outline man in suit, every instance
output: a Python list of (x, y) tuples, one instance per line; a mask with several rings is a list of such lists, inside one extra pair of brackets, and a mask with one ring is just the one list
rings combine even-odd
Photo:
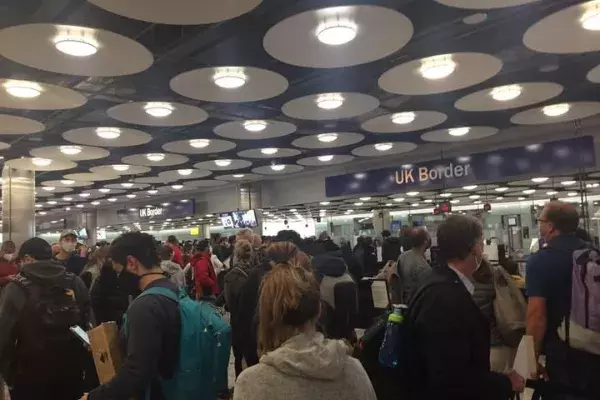
[(407, 317), (407, 322), (411, 328), (417, 389), (417, 398), (431, 400), (437, 399), (454, 400), (508, 400), (514, 392), (521, 392), (524, 388), (524, 380), (513, 371), (503, 374), (490, 371), (490, 327), (471, 297), (475, 289), (469, 278), (480, 265), (483, 258), (483, 232), (481, 224), (474, 218), (461, 215), (451, 215), (438, 227), (437, 238), (440, 254), (446, 262), (445, 266), (433, 269), (424, 279), (411, 300)]

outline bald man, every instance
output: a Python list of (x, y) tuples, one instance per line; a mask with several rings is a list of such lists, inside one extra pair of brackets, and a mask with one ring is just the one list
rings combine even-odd
[[(545, 353), (547, 374), (552, 382), (564, 386), (573, 386), (585, 381), (586, 369), (590, 369), (589, 365), (582, 370), (576, 363), (567, 362), (567, 358), (573, 360), (577, 357), (576, 351), (558, 338), (557, 329), (568, 312), (570, 305), (573, 260), (572, 255), (574, 250), (582, 248), (584, 244), (575, 234), (579, 221), (578, 212), (572, 204), (552, 200), (545, 206), (538, 219), (540, 235), (548, 245), (531, 256), (527, 264), (527, 286), (528, 302), (526, 328), (528, 334), (534, 337), (536, 354)], [(567, 399), (559, 395), (554, 396), (545, 396), (544, 399)]]

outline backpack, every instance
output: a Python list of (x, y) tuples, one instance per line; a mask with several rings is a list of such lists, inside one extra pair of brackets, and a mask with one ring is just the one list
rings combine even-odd
[[(228, 370), (231, 347), (231, 328), (221, 317), (211, 305), (193, 300), (182, 292), (179, 297), (171, 290), (166, 288), (154, 287), (143, 292), (138, 298), (149, 295), (160, 295), (178, 303), (181, 317), (181, 328), (179, 356), (172, 378), (168, 379), (159, 378), (161, 389), (166, 400), (215, 400), (220, 394), (228, 391)], [(125, 321), (124, 325), (126, 334), (127, 326)]]
[(523, 295), (509, 274), (501, 266), (493, 269), (493, 280), (495, 292), (495, 297), (493, 303), (494, 314), (499, 331), (503, 341), (507, 346), (515, 348), (519, 345), (521, 339), (525, 332), (525, 324), (527, 304)]
[(588, 247), (573, 251), (572, 286), (570, 308), (558, 330), (559, 337), (571, 347), (600, 356), (600, 250)]
[(10, 378), (19, 379), (35, 378), (37, 382), (41, 379), (49, 382), (69, 378), (82, 377), (85, 363), (84, 359), (87, 351), (82, 344), (69, 329), (74, 326), (78, 326), (85, 330), (82, 313), (73, 292), (76, 276), (67, 272), (62, 280), (49, 282), (33, 280), (21, 273), (13, 278), (12, 282), (24, 290), (26, 297), (26, 302), (17, 326), (19, 340), (16, 347), (13, 371), (15, 375)]

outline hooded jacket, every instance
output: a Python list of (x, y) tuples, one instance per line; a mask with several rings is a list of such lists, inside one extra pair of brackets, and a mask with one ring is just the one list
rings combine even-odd
[(234, 393), (234, 400), (261, 400), (265, 399), (282, 400), (329, 400), (333, 399), (348, 400), (376, 400), (376, 396), (369, 378), (359, 361), (348, 356), (348, 347), (340, 341), (324, 339), (321, 333), (304, 333), (291, 338), (277, 349), (262, 356), (258, 365), (246, 369), (238, 378)]
[(211, 256), (210, 252), (199, 252), (191, 259), (190, 263), (193, 269), (194, 279), (197, 296), (210, 296), (219, 294), (220, 292), (215, 271), (211, 261)]
[(340, 251), (333, 251), (318, 256), (313, 259), (313, 266), (317, 275), (317, 279), (320, 283), (321, 299), (324, 301), (334, 309), (336, 308), (335, 304), (334, 289), (336, 284), (342, 282), (355, 282), (348, 272), (346, 264), (343, 259)]

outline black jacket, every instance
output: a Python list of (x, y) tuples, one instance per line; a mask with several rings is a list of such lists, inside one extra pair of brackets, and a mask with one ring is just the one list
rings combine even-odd
[(396, 262), (401, 254), (401, 249), (402, 241), (397, 237), (389, 237), (384, 240), (382, 247), (382, 260), (385, 264), (388, 261), (392, 261)]
[[(127, 337), (122, 337), (124, 360), (121, 370), (109, 383), (103, 385), (89, 393), (89, 400), (128, 400), (135, 397), (145, 399), (144, 392), (152, 384), (151, 400), (164, 400), (158, 381), (159, 376), (166, 379), (172, 378), (179, 354), (179, 346), (181, 327), (181, 318), (177, 303), (163, 296), (157, 295), (149, 295), (141, 297), (131, 304), (127, 312)], [(167, 278), (157, 280), (149, 284), (146, 290), (152, 287), (165, 287), (179, 294), (178, 288)]]
[(110, 265), (106, 265), (101, 268), (100, 274), (96, 279), (91, 291), (91, 297), (92, 307), (98, 324), (105, 322), (116, 321), (120, 327), (123, 316), (129, 306), (130, 299), (133, 300), (140, 294), (139, 283), (139, 278), (135, 275), (123, 270), (119, 275)]
[(511, 382), (505, 375), (490, 371), (490, 336), (489, 325), (456, 273), (447, 267), (433, 268), (410, 302), (407, 318), (412, 334), (411, 346), (414, 350), (415, 377), (414, 382), (418, 394), (415, 398), (430, 400), (440, 399), (451, 400), (507, 400), (511, 395)]
[(240, 315), (240, 310), (242, 306), (240, 304), (240, 298), (244, 287), (251, 271), (251, 265), (239, 263), (226, 273), (224, 281), (224, 295), (226, 304), (231, 316), (230, 320), (232, 328), (232, 344), (236, 347), (243, 345), (244, 336), (248, 333), (238, 326)]
[[(62, 379), (59, 372), (54, 377), (42, 376), (21, 376), (22, 373), (9, 370), (17, 350), (17, 344), (26, 342), (20, 335), (34, 336), (36, 332), (24, 332), (25, 319), (32, 317), (31, 313), (25, 311), (28, 306), (28, 291), (15, 282), (10, 282), (3, 288), (0, 303), (0, 365), (4, 371), (19, 383), (24, 382), (33, 385), (43, 385), (48, 378), (56, 381)], [(50, 285), (54, 282), (62, 284), (66, 278), (66, 270), (61, 264), (49, 260), (24, 265), (20, 273), (33, 285)], [(87, 289), (79, 277), (73, 276), (71, 281), (73, 293), (81, 315), (81, 324), (83, 328), (87, 328), (93, 320), (90, 304), (89, 294)], [(42, 354), (37, 363), (51, 362), (52, 366), (36, 365), (40, 370), (46, 369), (52, 371), (73, 370), (70, 360), (63, 360), (70, 365), (68, 369), (64, 367), (60, 358), (49, 362)], [(19, 348), (18, 353), (27, 353), (27, 349)], [(83, 361), (81, 361), (81, 372), (84, 367)], [(65, 379), (72, 379), (72, 376), (64, 376)], [(65, 332), (66, 335), (72, 335), (72, 332)], [(72, 382), (75, 386), (81, 382)]]

